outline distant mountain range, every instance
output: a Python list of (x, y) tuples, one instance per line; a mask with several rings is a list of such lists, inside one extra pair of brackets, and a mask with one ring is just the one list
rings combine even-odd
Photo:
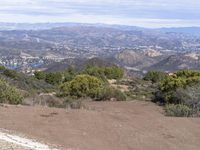
[[(83, 53), (90, 52), (97, 52), (94, 54), (101, 54), (105, 50), (107, 54), (112, 54), (118, 50), (129, 49), (139, 49), (151, 47), (155, 49), (162, 50), (185, 51), (200, 50), (200, 37), (196, 37), (192, 35), (186, 35), (178, 33), (166, 32), (162, 32), (157, 30), (153, 30), (134, 27), (124, 26), (114, 26), (104, 25), (96, 24), (98, 25), (80, 24), (75, 24), (71, 23), (63, 27), (64, 24), (58, 24), (62, 27), (57, 27), (57, 24), (38, 24), (28, 25), (24, 24), (16, 25), (16, 29), (19, 27), (27, 30), (24, 30), (4, 30), (0, 31), (0, 49), (11, 49), (30, 51), (38, 51), (42, 52), (50, 49), (54, 49), (58, 52), (65, 52), (68, 50), (74, 50), (77, 54), (76, 50), (82, 50)], [(28, 30), (32, 28), (37, 29), (41, 30)], [(9, 28), (9, 24), (7, 27)], [(22, 26), (26, 26), (23, 28)]]
[(180, 33), (184, 33), (189, 34), (196, 35), (200, 36), (200, 27), (180, 27), (176, 28), (163, 28), (157, 29), (157, 30), (165, 32), (169, 32)]
[(61, 27), (65, 27), (80, 26), (86, 26), (101, 27), (105, 27), (112, 28), (129, 31), (134, 30), (141, 30), (158, 31), (167, 32), (184, 33), (191, 34), (200, 35), (200, 27), (185, 27), (159, 28), (153, 29), (140, 27), (123, 25), (116, 25), (100, 24), (76, 23), (33, 23), (35, 24), (27, 23), (1, 23), (0, 21), (0, 30), (44, 30)]
[(103, 27), (119, 29), (124, 30), (147, 30), (147, 28), (138, 27), (134, 26), (118, 25), (99, 24), (80, 23), (71, 23), (73, 22), (65, 23), (6, 23), (0, 22), (0, 30), (43, 30), (55, 28), (62, 27), (83, 26), (88, 27), (86, 26), (95, 27)]

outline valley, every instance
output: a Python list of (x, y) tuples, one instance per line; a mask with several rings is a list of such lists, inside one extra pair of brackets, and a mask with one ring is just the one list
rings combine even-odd
[(2, 27), (0, 22), (0, 129), (0, 149), (25, 149), (42, 150), (46, 149), (73, 150), (127, 150), (131, 149), (138, 150), (163, 150), (167, 149), (176, 150), (199, 150), (199, 130), (200, 102), (199, 104), (200, 76), (200, 36), (196, 34), (173, 32), (165, 30), (152, 29), (124, 26), (89, 24), (42, 24), (37, 25), (21, 24), (14, 26)]
[(200, 150), (200, 13), (200, 0), (176, 0), (172, 1), (164, 0), (0, 0), (0, 150)]
[[(169, 32), (158, 31), (157, 29), (151, 30), (143, 28), (134, 28), (123, 26), (115, 27), (117, 26), (100, 26), (93, 24), (65, 24), (65, 27), (62, 27), (63, 24), (55, 25), (54, 28), (50, 28), (47, 23), (46, 29), (44, 29), (38, 25), (39, 29), (31, 30), (5, 30), (5, 28), (0, 28), (0, 64), (19, 71), (30, 74), (36, 70), (43, 70), (47, 69), (46, 66), (56, 63), (64, 63), (72, 59), (85, 59), (85, 60), (98, 57), (101, 59), (106, 59), (123, 67), (131, 74), (141, 75), (145, 72), (151, 69), (160, 70), (170, 72), (179, 69), (199, 69), (200, 45), (200, 36), (185, 33)], [(169, 60), (172, 63), (163, 68), (163, 63), (167, 64)]]

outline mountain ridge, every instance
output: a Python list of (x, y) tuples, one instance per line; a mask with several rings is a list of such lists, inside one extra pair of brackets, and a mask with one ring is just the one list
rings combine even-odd
[(79, 23), (71, 22), (67, 22), (43, 23), (12, 23), (0, 22), (0, 30), (46, 30), (59, 27), (63, 27), (78, 26), (87, 26), (100, 27), (115, 28), (117, 29), (129, 31), (134, 30), (138, 30), (143, 31), (141, 30), (152, 31), (171, 32), (180, 33), (191, 34), (200, 35), (200, 27), (196, 26), (180, 27), (167, 27), (153, 28), (143, 27), (131, 25), (122, 25), (112, 24), (94, 23)]

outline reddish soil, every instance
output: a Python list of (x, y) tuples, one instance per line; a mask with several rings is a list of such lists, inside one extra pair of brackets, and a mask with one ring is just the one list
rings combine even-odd
[(200, 150), (200, 119), (196, 118), (173, 118), (164, 116), (162, 108), (150, 102), (144, 102), (134, 101), (132, 102), (90, 102), (86, 104), (87, 109), (77, 110), (68, 110), (52, 108), (38, 107), (14, 106), (0, 107), (0, 128), (2, 128), (26, 135), (31, 138), (34, 138), (47, 143), (55, 144), (64, 149), (77, 150)]

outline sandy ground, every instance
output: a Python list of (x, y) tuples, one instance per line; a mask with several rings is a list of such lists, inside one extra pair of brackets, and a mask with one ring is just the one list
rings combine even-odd
[(43, 143), (50, 143), (57, 146), (61, 149), (72, 150), (200, 150), (200, 118), (173, 118), (164, 116), (162, 108), (150, 102), (144, 102), (134, 101), (132, 102), (90, 102), (86, 104), (87, 109), (77, 110), (68, 110), (52, 108), (16, 106), (0, 107), (0, 128), (6, 129), (18, 133), (23, 134), (29, 137), (37, 140)]

